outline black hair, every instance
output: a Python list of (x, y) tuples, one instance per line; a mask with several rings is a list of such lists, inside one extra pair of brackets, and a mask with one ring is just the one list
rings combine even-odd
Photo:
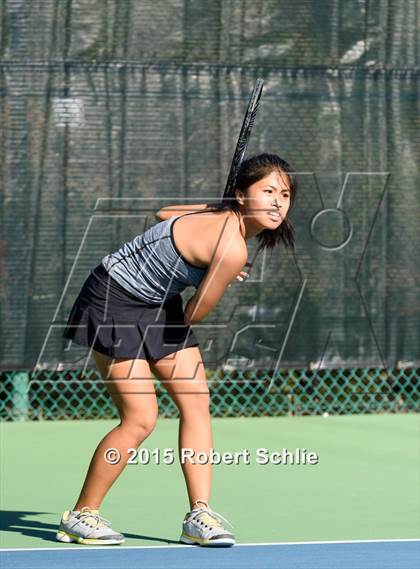
[[(204, 211), (214, 211), (233, 210), (238, 216), (240, 213), (240, 205), (236, 199), (235, 190), (238, 189), (245, 193), (250, 186), (260, 180), (274, 171), (286, 174), (290, 190), (290, 202), (289, 213), (295, 201), (298, 185), (296, 173), (287, 161), (275, 154), (263, 153), (249, 158), (242, 162), (234, 185), (231, 193), (223, 198), (221, 202), (209, 203)], [(264, 248), (271, 249), (275, 247), (278, 243), (282, 242), (286, 248), (289, 247), (293, 250), (295, 249), (294, 229), (287, 215), (279, 227), (273, 230), (265, 229), (256, 236), (259, 243), (257, 251)]]

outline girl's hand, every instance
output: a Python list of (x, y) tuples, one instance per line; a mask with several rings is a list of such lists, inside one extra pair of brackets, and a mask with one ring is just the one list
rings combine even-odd
[[(237, 275), (236, 279), (242, 282), (243, 281), (250, 276), (249, 275), (246, 271), (241, 271), (239, 275)], [(232, 284), (232, 283), (228, 285), (229, 288)], [(246, 266), (249, 264), (247, 263), (245, 266)]]
[(239, 275), (235, 278), (240, 281), (244, 281), (245, 279), (249, 277), (249, 274), (245, 271), (241, 271)]

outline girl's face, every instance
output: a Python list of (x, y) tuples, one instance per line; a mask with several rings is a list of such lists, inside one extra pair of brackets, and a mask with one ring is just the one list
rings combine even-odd
[(280, 226), (282, 222), (286, 217), (290, 206), (290, 200), (291, 194), (287, 175), (276, 170), (260, 180), (249, 186), (245, 194), (237, 189), (236, 197), (241, 206), (241, 211), (244, 216), (245, 222), (249, 229), (248, 233), (256, 234), (265, 229), (273, 230)]

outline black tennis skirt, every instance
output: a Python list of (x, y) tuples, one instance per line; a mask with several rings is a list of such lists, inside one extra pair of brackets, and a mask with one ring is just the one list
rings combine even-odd
[(84, 346), (88, 346), (101, 353), (114, 358), (157, 360), (179, 350), (199, 344), (191, 328), (184, 321), (182, 298), (179, 293), (161, 304), (150, 304), (142, 301), (126, 290), (110, 276), (101, 263), (94, 269), (86, 280), (72, 308), (63, 334), (64, 338)]

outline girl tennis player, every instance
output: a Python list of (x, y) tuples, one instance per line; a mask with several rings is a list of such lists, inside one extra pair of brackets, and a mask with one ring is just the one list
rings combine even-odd
[[(238, 173), (234, 195), (215, 205), (167, 206), (155, 215), (161, 221), (102, 260), (86, 280), (71, 311), (63, 337), (92, 348), (93, 357), (120, 416), (120, 423), (100, 441), (91, 460), (81, 493), (72, 510), (64, 512), (56, 537), (58, 541), (86, 544), (121, 544), (125, 537), (111, 528), (110, 522), (98, 514), (101, 502), (125, 466), (130, 448), (137, 449), (153, 430), (159, 415), (152, 373), (160, 380), (179, 409), (179, 448), (192, 449), (194, 456), (203, 451), (209, 457), (213, 446), (208, 385), (198, 342), (190, 326), (204, 319), (217, 304), (234, 278), (242, 280), (248, 275), (242, 270), (248, 261), (247, 240), (257, 235), (260, 248), (272, 248), (281, 242), (287, 247), (294, 247), (294, 231), (287, 215), (294, 200), (297, 186), (294, 172), (287, 162), (273, 154), (260, 154), (243, 162)], [(224, 518), (209, 508), (212, 472), (211, 460), (201, 464), (181, 460), (191, 509), (183, 519), (181, 543), (208, 546), (232, 546), (236, 539), (223, 525)], [(184, 314), (180, 293), (189, 285), (198, 289), (186, 305)], [(178, 213), (189, 209), (193, 210), (183, 216)], [(120, 454), (121, 460), (115, 460), (115, 451)]]

